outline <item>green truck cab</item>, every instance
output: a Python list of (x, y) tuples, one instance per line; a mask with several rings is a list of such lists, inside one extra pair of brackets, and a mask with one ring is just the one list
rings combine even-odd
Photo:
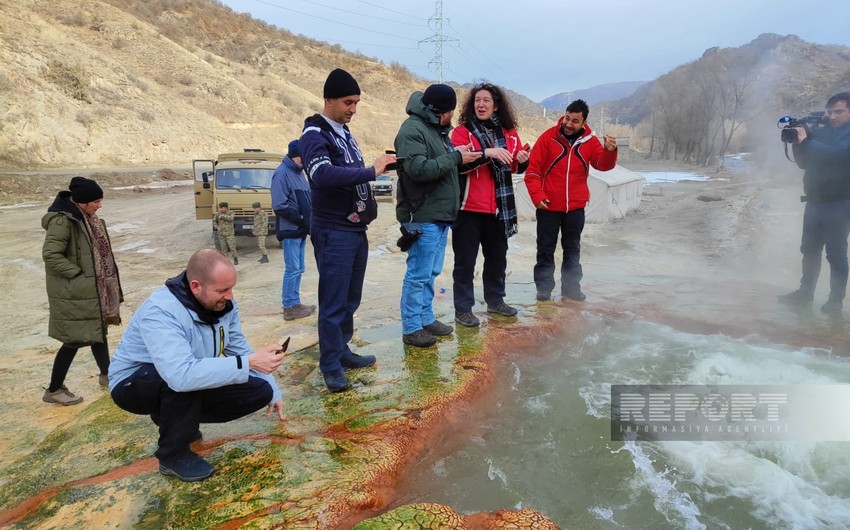
[(223, 201), (228, 203), (230, 212), (235, 214), (234, 226), (236, 235), (252, 235), (254, 212), (252, 204), (257, 201), (269, 215), (269, 234), (275, 234), (275, 216), (271, 207), (271, 182), (274, 172), (282, 161), (284, 155), (256, 149), (244, 149), (243, 152), (227, 153), (220, 154), (216, 160), (193, 160), (194, 190), (196, 219), (212, 219), (214, 213), (218, 211), (218, 204)]

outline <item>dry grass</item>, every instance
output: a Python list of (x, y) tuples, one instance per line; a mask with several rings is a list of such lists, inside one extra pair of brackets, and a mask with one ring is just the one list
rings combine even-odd
[[(22, 114), (7, 114), (0, 130), (0, 144), (21, 146), (0, 155), (0, 168), (83, 166), (109, 165), (119, 159), (122, 164), (184, 164), (194, 158), (205, 158), (248, 144), (273, 150), (299, 134), (306, 116), (322, 111), (321, 89), (328, 71), (341, 66), (356, 76), (364, 92), (362, 109), (351, 125), (368, 161), (389, 146), (406, 115), (404, 111), (409, 93), (423, 89), (428, 83), (397, 63), (386, 65), (374, 59), (282, 30), (209, 0), (103, 0), (86, 4), (73, 0), (52, 0), (49, 6), (42, 2), (20, 4), (19, 10), (56, 27), (50, 31), (16, 23), (7, 13), (0, 13), (0, 23), (21, 28), (15, 36), (0, 34), (0, 47), (17, 52), (0, 71), (0, 93), (26, 86), (53, 111), (36, 113), (26, 121)], [(531, 140), (550, 123), (523, 117), (523, 137)], [(87, 136), (53, 134), (82, 126), (89, 132)], [(37, 77), (20, 65), (36, 64)], [(150, 149), (167, 137), (167, 149)], [(43, 137), (54, 138), (53, 144), (44, 144)], [(9, 131), (20, 131), (14, 138)]]

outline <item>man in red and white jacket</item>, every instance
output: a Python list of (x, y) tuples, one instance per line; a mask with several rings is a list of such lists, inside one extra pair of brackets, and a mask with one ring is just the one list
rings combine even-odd
[(585, 222), (585, 208), (590, 198), (587, 182), (590, 166), (603, 172), (615, 168), (617, 156), (617, 146), (615, 137), (605, 135), (601, 143), (586, 123), (590, 107), (581, 99), (571, 102), (557, 125), (544, 132), (538, 139), (531, 152), (524, 180), (531, 199), (537, 210), (537, 257), (534, 274), (538, 300), (549, 300), (555, 286), (554, 273), (554, 254), (560, 230), (562, 236), (563, 258), (561, 269), (561, 293), (563, 297), (583, 302), (587, 298), (579, 287), (583, 275), (580, 260), (580, 241)]

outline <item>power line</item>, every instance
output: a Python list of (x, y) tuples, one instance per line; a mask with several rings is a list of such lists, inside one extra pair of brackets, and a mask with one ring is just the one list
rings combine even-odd
[(379, 8), (384, 10), (401, 15), (413, 18), (421, 22), (425, 22), (425, 19), (411, 15), (410, 14), (397, 11), (363, 0), (355, 0), (364, 4)]
[(255, 1), (273, 7), (292, 12), (309, 17), (356, 29), (367, 31), (373, 34), (378, 34), (400, 39), (413, 42), (419, 42), (414, 39), (382, 32), (367, 28), (353, 25), (341, 22), (316, 15), (281, 6), (273, 3), (262, 0), (253, 0)]
[(448, 24), (451, 29), (465, 42), (474, 50), (486, 60), (495, 66), (495, 67), (503, 72), (503, 74), (515, 82), (517, 81), (512, 74), (501, 68), (501, 66), (495, 61), (491, 59), (485, 54), (478, 49), (474, 44), (463, 36), (457, 29), (453, 27), (450, 20)]

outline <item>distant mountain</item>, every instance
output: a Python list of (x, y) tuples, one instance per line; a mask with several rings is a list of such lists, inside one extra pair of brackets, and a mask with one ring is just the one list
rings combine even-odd
[(804, 116), (815, 110), (823, 110), (825, 101), (833, 94), (846, 90), (850, 81), (850, 47), (809, 43), (794, 35), (762, 34), (751, 42), (736, 48), (711, 47), (700, 58), (677, 67), (638, 89), (630, 96), (605, 103), (605, 116), (621, 127), (630, 127), (630, 148), (650, 156), (702, 165), (721, 163), (726, 153), (738, 151), (778, 154), (779, 136), (776, 130), (777, 119), (783, 115)]
[(698, 92), (699, 86), (695, 84), (711, 62), (722, 56), (724, 62), (732, 69), (748, 71), (755, 83), (748, 88), (748, 105), (757, 101), (762, 109), (770, 109), (765, 118), (772, 120), (786, 114), (803, 115), (812, 110), (822, 110), (826, 98), (850, 87), (850, 47), (809, 43), (794, 35), (762, 34), (749, 43), (736, 48), (709, 47), (699, 59), (679, 66), (656, 79), (645, 84), (628, 96), (612, 101), (607, 110), (612, 115), (621, 115), (620, 123), (633, 125), (650, 120), (654, 100), (660, 92), (676, 87), (692, 94)]
[(547, 109), (562, 110), (573, 100), (578, 99), (584, 99), (589, 105), (593, 105), (598, 102), (615, 100), (629, 97), (639, 88), (647, 83), (647, 81), (627, 81), (623, 82), (611, 83), (596, 86), (586, 89), (578, 90), (570, 92), (564, 92), (548, 97), (539, 103)]

